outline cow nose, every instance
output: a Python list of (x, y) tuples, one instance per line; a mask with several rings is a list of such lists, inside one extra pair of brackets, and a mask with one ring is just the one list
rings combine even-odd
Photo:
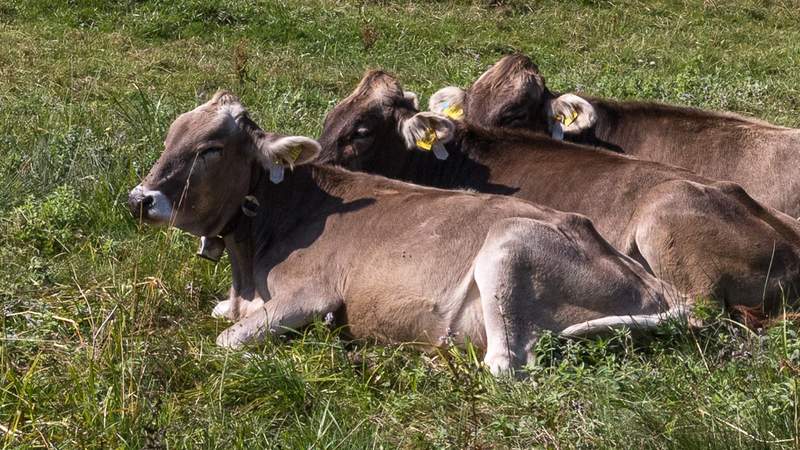
[(131, 214), (135, 217), (146, 217), (147, 211), (153, 204), (154, 200), (153, 196), (145, 193), (141, 186), (138, 186), (129, 193), (128, 204)]
[(134, 217), (140, 220), (144, 220), (154, 223), (166, 223), (171, 219), (173, 213), (169, 199), (160, 191), (147, 189), (140, 185), (129, 192), (128, 203), (129, 209)]
[(155, 200), (154, 196), (148, 194), (146, 195), (145, 195), (141, 201), (141, 208), (145, 210), (149, 210), (153, 205)]

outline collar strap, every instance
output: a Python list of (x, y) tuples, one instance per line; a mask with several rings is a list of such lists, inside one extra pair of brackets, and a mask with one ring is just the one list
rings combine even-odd
[[(218, 262), (225, 250), (225, 245), (223, 237), (233, 232), (239, 224), (243, 215), (249, 218), (253, 218), (257, 216), (259, 212), (260, 204), (258, 200), (253, 194), (245, 196), (240, 208), (216, 236), (201, 236), (200, 243), (196, 255), (213, 262)], [(254, 192), (257, 185), (260, 179), (260, 172), (256, 171), (252, 179), (250, 192)]]

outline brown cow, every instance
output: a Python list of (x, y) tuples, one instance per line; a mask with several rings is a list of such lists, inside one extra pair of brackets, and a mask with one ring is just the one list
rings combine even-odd
[[(602, 98), (582, 97), (572, 94), (558, 95), (549, 91), (535, 64), (524, 55), (512, 55), (503, 58), (483, 75), (469, 90), (464, 108), (472, 121), (484, 125), (517, 127), (551, 134), (555, 137), (623, 152), (640, 158), (683, 167), (709, 178), (736, 182), (757, 200), (797, 219), (800, 215), (800, 130), (777, 126), (758, 120), (730, 113), (721, 113), (658, 103), (633, 101), (619, 102)], [(440, 93), (433, 103), (434, 110), (458, 106), (459, 90), (451, 87)]]
[[(759, 307), (764, 299), (771, 311), (780, 304), (784, 291), (797, 287), (800, 275), (800, 237), (796, 221), (751, 199), (740, 187), (732, 183), (713, 182), (687, 171), (520, 131), (482, 128), (429, 112), (419, 112), (406, 100), (400, 84), (386, 72), (374, 71), (367, 74), (351, 96), (339, 103), (327, 116), (320, 141), (323, 151), (320, 160), (408, 181), (445, 188), (468, 188), (486, 192), (509, 194), (561, 210), (577, 212), (588, 216), (610, 243), (689, 295), (714, 297), (732, 306)], [(450, 155), (443, 161), (417, 149), (431, 149), (441, 146), (439, 154)]]
[(540, 330), (547, 329), (573, 336), (622, 325), (654, 326), (669, 317), (685, 315), (685, 300), (603, 240), (586, 217), (550, 210), (514, 198), (427, 188), (334, 167), (307, 164), (319, 151), (319, 145), (309, 138), (265, 133), (249, 117), (239, 101), (229, 93), (218, 93), (208, 102), (177, 118), (168, 132), (163, 153), (142, 183), (130, 192), (129, 203), (133, 213), (148, 223), (173, 225), (198, 236), (223, 236), (231, 258), (234, 283), (229, 307), (245, 316), (216, 339), (219, 345), (233, 347), (309, 323), (315, 318), (335, 313), (354, 337), (440, 346), (443, 335), (462, 343), (467, 339), (486, 350), (485, 362), (495, 374), (524, 365)]

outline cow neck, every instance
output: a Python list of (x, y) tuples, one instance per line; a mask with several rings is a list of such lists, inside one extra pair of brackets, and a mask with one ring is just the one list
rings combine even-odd
[[(246, 198), (249, 196), (253, 196), (261, 180), (264, 176), (264, 170), (255, 165), (251, 168), (250, 185), (248, 189), (248, 194), (242, 199), (240, 207), (237, 210), (235, 214), (220, 231), (219, 236), (224, 238), (238, 230), (243, 225), (249, 228), (251, 224), (251, 218), (246, 215), (243, 210), (245, 206)], [(242, 233), (237, 233), (238, 237)]]
[(638, 128), (637, 124), (631, 123), (631, 119), (635, 119), (629, 116), (621, 109), (619, 104), (601, 99), (584, 97), (593, 106), (596, 116), (596, 123), (591, 130), (580, 135), (569, 138), (572, 142), (605, 148), (613, 151), (623, 153), (625, 150), (621, 147), (624, 141), (630, 138), (629, 134)]
[[(242, 207), (247, 199), (243, 198), (242, 202), (235, 215), (225, 226), (220, 234), (225, 242), (225, 247), (228, 252), (232, 274), (232, 296), (252, 301), (258, 293), (263, 299), (267, 292), (260, 292), (255, 282), (254, 247), (251, 242), (254, 226), (252, 218), (243, 213)], [(263, 170), (255, 164), (251, 170), (250, 185), (247, 195), (254, 195), (264, 177)], [(259, 207), (258, 214), (263, 213)]]
[(310, 185), (308, 170), (304, 165), (292, 171), (287, 171), (283, 181), (277, 185), (272, 183), (263, 167), (256, 163), (252, 168), (250, 195), (256, 199), (260, 205), (254, 217), (249, 217), (240, 210), (227, 226), (229, 230), (223, 237), (228, 251), (232, 269), (233, 295), (250, 300), (256, 297), (269, 298), (267, 287), (263, 281), (259, 282), (259, 272), (269, 271), (267, 267), (260, 266), (259, 260), (287, 230), (301, 222), (307, 210), (314, 202), (308, 199), (309, 195), (304, 194), (306, 187)]
[[(511, 128), (487, 128), (470, 125), (463, 134), (460, 143), (462, 149), (472, 155), (479, 155), (481, 163), (490, 168), (502, 168), (522, 159), (527, 160), (534, 157), (545, 158), (549, 161), (570, 161), (576, 163), (580, 161), (633, 161), (618, 155), (614, 151), (581, 144), (575, 142), (554, 140), (548, 135), (523, 129)], [(638, 161), (631, 164), (656, 164)]]
[[(446, 168), (450, 171), (447, 175), (451, 181), (449, 187), (463, 187), (475, 189), (487, 193), (510, 195), (516, 192), (516, 188), (495, 183), (497, 169), (503, 165), (508, 158), (507, 152), (517, 152), (508, 145), (498, 145), (498, 141), (502, 143), (504, 135), (498, 138), (497, 133), (503, 134), (503, 130), (491, 130), (458, 121), (452, 140), (446, 146), (451, 156), (447, 160), (454, 159), (452, 166)], [(524, 133), (523, 140), (531, 137), (530, 133)], [(520, 140), (515, 134), (514, 140)]]
[(477, 153), (464, 151), (460, 141), (463, 131), (458, 126), (455, 132), (455, 138), (446, 144), (449, 155), (446, 160), (439, 160), (430, 152), (425, 152), (418, 150), (400, 150), (399, 161), (394, 161), (377, 159), (374, 163), (364, 167), (367, 172), (418, 184), (448, 189), (459, 188), (471, 188), (484, 179), (488, 177), (489, 169), (483, 161), (484, 155)]
[(618, 151), (631, 151), (636, 152), (645, 141), (652, 141), (655, 135), (674, 141), (682, 142), (687, 139), (694, 142), (698, 133), (702, 133), (708, 129), (718, 129), (727, 127), (756, 126), (772, 126), (772, 125), (733, 114), (713, 112), (689, 107), (672, 105), (655, 102), (642, 102), (638, 101), (620, 102), (602, 98), (584, 97), (594, 107), (597, 117), (597, 123), (593, 128), (593, 137), (597, 142), (590, 142), (580, 138), (569, 140), (601, 146)]
[(286, 171), (283, 181), (277, 184), (272, 183), (263, 173), (253, 193), (260, 204), (259, 213), (252, 218), (250, 238), (263, 250), (312, 219), (330, 213), (336, 213), (342, 202), (341, 193), (346, 189), (348, 172), (341, 169), (321, 165), (309, 164)]

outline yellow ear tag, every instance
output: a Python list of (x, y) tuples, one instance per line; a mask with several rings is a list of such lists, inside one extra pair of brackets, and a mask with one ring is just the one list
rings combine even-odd
[(300, 153), (304, 152), (303, 151), (303, 147), (298, 146), (296, 147), (292, 147), (288, 154), (290, 161), (295, 162), (300, 157)]
[(430, 151), (433, 146), (437, 140), (437, 136), (435, 130), (432, 128), (428, 128), (425, 133), (425, 137), (416, 141), (417, 147), (425, 151)]
[(443, 114), (451, 119), (456, 120), (461, 120), (464, 115), (463, 108), (459, 105), (451, 105), (443, 110)]
[(302, 151), (302, 147), (301, 146), (297, 146), (292, 148), (288, 151), (286, 155), (286, 159), (291, 163), (293, 163), (297, 160), (300, 155)]
[(565, 116), (560, 114), (555, 117), (555, 120), (562, 123), (565, 127), (570, 125), (570, 124), (574, 122), (578, 115), (577, 111), (573, 111), (571, 115), (572, 116)]

